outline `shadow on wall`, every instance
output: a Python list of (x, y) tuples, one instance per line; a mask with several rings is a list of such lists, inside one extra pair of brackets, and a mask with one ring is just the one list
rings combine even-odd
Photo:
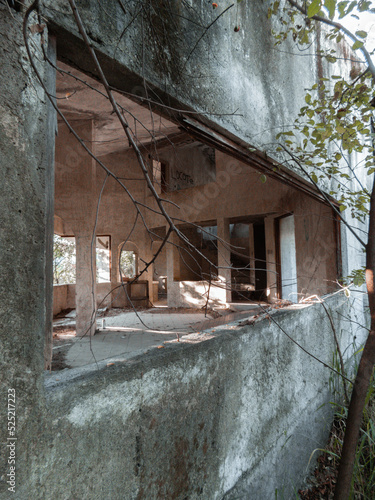
[(212, 283), (211, 288), (207, 281), (183, 281), (175, 283), (178, 285), (177, 292), (179, 296), (175, 298), (179, 304), (177, 307), (202, 307), (206, 305), (207, 301), (207, 297), (210, 297), (208, 302), (210, 307), (225, 307), (226, 301), (226, 291), (224, 287), (215, 286), (215, 282)]
[[(62, 285), (53, 285), (53, 314), (54, 316), (58, 314), (63, 310), (76, 308), (76, 284), (66, 284)], [(111, 302), (111, 298), (109, 294), (111, 287), (111, 283), (105, 282), (96, 284), (97, 302), (97, 306), (104, 307), (109, 306)]]

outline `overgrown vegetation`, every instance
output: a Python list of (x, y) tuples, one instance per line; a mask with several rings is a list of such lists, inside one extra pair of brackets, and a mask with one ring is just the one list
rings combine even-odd
[(76, 279), (76, 247), (74, 238), (64, 238), (54, 234), (53, 259), (53, 280), (54, 284), (68, 284), (75, 283)]
[[(271, 3), (268, 16), (274, 20), (276, 45), (291, 39), (301, 51), (313, 47), (319, 59), (319, 80), (305, 95), (306, 106), (302, 107), (292, 127), (288, 126), (276, 137), (280, 140), (278, 151), (316, 185), (322, 196), (326, 199), (366, 253), (366, 272), (355, 271), (356, 282), (366, 281), (371, 319), (371, 326), (356, 376), (348, 409), (342, 449), (340, 453), (339, 469), (334, 495), (335, 500), (347, 500), (353, 493), (352, 484), (357, 461), (356, 450), (362, 441), (361, 422), (375, 362), (375, 191), (373, 178), (363, 179), (357, 175), (359, 166), (370, 175), (374, 173), (374, 101), (373, 89), (375, 77), (375, 67), (366, 44), (368, 33), (364, 28), (352, 32), (342, 24), (349, 17), (375, 14), (372, 1), (360, 1), (315, 0), (304, 2), (289, 0), (282, 3), (277, 0)], [(348, 66), (337, 64), (341, 58), (350, 61), (351, 70), (349, 75)], [(337, 208), (327, 196), (327, 192), (335, 197), (340, 204)], [(335, 64), (323, 77), (323, 65)], [(368, 221), (368, 236), (366, 241), (367, 225), (360, 224)], [(345, 215), (349, 208), (351, 216)]]
[[(360, 436), (357, 447), (352, 482), (352, 490), (351, 499), (356, 500), (370, 500), (375, 498), (375, 380), (373, 374), (367, 395), (360, 432)], [(335, 405), (335, 419), (333, 423), (328, 443), (324, 450), (315, 450), (315, 452), (324, 451), (318, 458), (318, 463), (314, 471), (314, 477), (310, 479), (312, 486), (307, 489), (299, 490), (300, 500), (329, 499), (333, 498), (335, 488), (346, 425), (346, 421), (348, 410), (347, 406)]]

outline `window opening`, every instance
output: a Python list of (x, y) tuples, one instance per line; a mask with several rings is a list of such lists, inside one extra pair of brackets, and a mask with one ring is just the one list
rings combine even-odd
[(111, 279), (110, 274), (111, 269), (110, 254), (110, 236), (96, 236), (96, 271), (97, 283), (110, 282)]
[(203, 229), (192, 227), (184, 227), (180, 229), (188, 240), (193, 244), (194, 248), (184, 243), (180, 243), (181, 250), (175, 253), (180, 263), (174, 271), (174, 281), (199, 281), (217, 279), (217, 263), (218, 259), (217, 252), (217, 225), (214, 226), (204, 226)]
[(249, 225), (245, 223), (235, 223), (230, 225), (230, 244), (232, 245), (231, 258), (231, 265), (232, 267), (231, 274), (232, 301), (245, 301), (250, 299), (254, 287), (254, 283), (251, 283), (250, 268), (250, 250), (249, 246), (250, 240)]
[(69, 284), (74, 284), (76, 281), (76, 245), (74, 236), (68, 237), (62, 237), (56, 234), (54, 235), (53, 258), (53, 281), (54, 285)]
[(152, 160), (153, 172), (153, 181), (156, 192), (159, 194), (166, 192), (166, 164), (162, 162), (156, 160)]
[(267, 287), (267, 277), (266, 254), (265, 231), (265, 226), (263, 222), (259, 224), (254, 224), (254, 244), (255, 266), (255, 289), (254, 298), (265, 298)]
[(127, 280), (131, 279), (135, 277), (137, 273), (137, 258), (135, 252), (126, 250), (122, 250), (120, 257), (120, 265), (121, 273), (123, 280)]

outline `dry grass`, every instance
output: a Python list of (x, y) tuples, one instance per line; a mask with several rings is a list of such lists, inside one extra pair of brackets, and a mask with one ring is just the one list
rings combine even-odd
[[(352, 485), (351, 500), (375, 500), (375, 383), (373, 377), (367, 397), (367, 402), (363, 417), (360, 439), (357, 448), (356, 460)], [(338, 406), (336, 416), (333, 423), (328, 443), (325, 449), (318, 459), (318, 463), (314, 471), (313, 477), (310, 479), (311, 487), (298, 492), (301, 500), (329, 500), (333, 498), (335, 488), (342, 445), (345, 429), (347, 411), (346, 407)]]

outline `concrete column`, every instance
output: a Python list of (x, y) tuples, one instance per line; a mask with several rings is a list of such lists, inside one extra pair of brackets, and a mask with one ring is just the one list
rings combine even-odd
[[(218, 276), (222, 286), (226, 287), (225, 293), (224, 295), (226, 304), (227, 303), (231, 302), (232, 298), (231, 285), (231, 271), (230, 267), (231, 263), (230, 238), (229, 219), (224, 218), (217, 219), (218, 253)], [(226, 242), (227, 244), (222, 243), (222, 241)]]
[[(166, 252), (167, 284), (167, 299), (168, 307), (178, 307), (180, 304), (180, 294), (179, 283), (175, 282), (176, 270), (176, 265), (179, 264), (179, 256), (178, 251), (175, 245), (178, 245), (178, 239), (174, 233), (172, 233), (168, 241), (172, 243), (167, 243), (166, 248)], [(179, 272), (179, 266), (178, 269)]]
[[(0, 80), (0, 169), (1, 173), (0, 192), (1, 207), (0, 214), (0, 370), (0, 390), (1, 398), (0, 412), (1, 472), (4, 476), (0, 482), (0, 498), (10, 498), (6, 476), (9, 471), (7, 440), (10, 435), (6, 424), (8, 417), (7, 395), (14, 391), (16, 399), (16, 435), (18, 439), (16, 453), (17, 465), (15, 497), (33, 496), (24, 484), (30, 480), (31, 468), (28, 442), (34, 441), (35, 430), (48, 425), (44, 412), (44, 378), (45, 358), (43, 354), (46, 332), (50, 343), (50, 329), (52, 300), (51, 279), (53, 220), (53, 175), (51, 160), (55, 129), (45, 95), (24, 51), (24, 43), (19, 24), (20, 14), (12, 12), (3, 2), (0, 6), (0, 37), (2, 74)], [(46, 76), (48, 64), (36, 57), (38, 69), (50, 89), (52, 75)], [(30, 36), (30, 41), (37, 54), (41, 53), (41, 36)], [(49, 344), (47, 348), (48, 361), (51, 353)], [(45, 38), (45, 47), (50, 55)]]
[(182, 252), (182, 248), (180, 251), (180, 247), (183, 247), (182, 243), (178, 237), (174, 234), (172, 236), (172, 240), (175, 244), (171, 247), (173, 251), (173, 281), (180, 281), (181, 279), (181, 257), (180, 252)]
[[(157, 294), (155, 297), (154, 294), (153, 282), (154, 268), (154, 264), (151, 264), (148, 269), (148, 270), (145, 274), (145, 279), (147, 279), (148, 283), (149, 301), (153, 304), (156, 300), (157, 302)], [(147, 252), (145, 261), (148, 262), (153, 258), (152, 252)]]
[(96, 251), (95, 244), (91, 250), (92, 234), (88, 233), (76, 234), (76, 335), (81, 336), (94, 335), (96, 328), (95, 314), (96, 310)]
[(276, 259), (276, 251), (275, 228), (275, 222), (274, 217), (266, 217), (264, 221), (265, 225), (265, 233), (266, 255), (267, 281), (267, 296), (268, 300), (272, 301), (278, 298), (277, 281), (277, 277), (276, 270), (277, 272)]
[[(152, 243), (146, 230), (144, 230), (143, 239), (143, 243), (139, 242), (139, 250), (138, 263), (139, 267), (138, 271), (141, 272), (152, 259), (153, 257), (152, 247)], [(148, 284), (148, 294), (149, 300), (152, 304), (158, 297), (154, 298), (153, 289), (153, 283), (154, 265), (152, 264), (148, 267), (147, 271), (142, 274), (140, 280), (147, 280)]]
[[(55, 147), (55, 134), (57, 131), (57, 125), (56, 112), (51, 102), (47, 98), (46, 159), (46, 189), (49, 195), (46, 201), (46, 258), (45, 262), (46, 294), (45, 308), (46, 312), (45, 334), (44, 355), (45, 369), (50, 370), (52, 361), (52, 344), (53, 322), (53, 246), (54, 224), (54, 169)], [(46, 87), (52, 96), (56, 94), (56, 70), (50, 65), (46, 65), (46, 74), (45, 81)], [(47, 53), (50, 61), (56, 63), (56, 39), (49, 35), (48, 42)]]
[(249, 249), (250, 269), (250, 283), (255, 285), (255, 260), (254, 239), (254, 229), (253, 224), (249, 224)]
[(293, 301), (293, 302), (298, 302), (297, 272), (296, 257), (295, 232), (294, 215), (290, 215), (282, 218), (279, 221), (280, 260), (281, 274), (281, 298)]
[(119, 282), (119, 253), (121, 248), (119, 248), (121, 241), (119, 238), (112, 236), (111, 239), (111, 291), (112, 289), (111, 296), (111, 307), (118, 307), (118, 300), (122, 291), (118, 288)]

